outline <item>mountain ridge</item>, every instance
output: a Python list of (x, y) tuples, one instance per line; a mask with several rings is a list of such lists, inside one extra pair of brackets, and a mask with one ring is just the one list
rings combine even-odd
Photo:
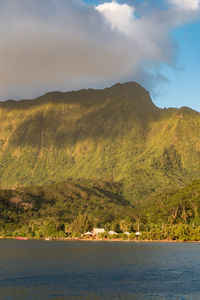
[(123, 84), (117, 84), (109, 88), (98, 90), (92, 89), (67, 92), (51, 92), (32, 100), (10, 101), (0, 103), (0, 187), (9, 188), (20, 186), (27, 186), (35, 184), (44, 185), (70, 180), (82, 179), (93, 180), (97, 179), (114, 181), (123, 183), (125, 198), (135, 202), (159, 190), (166, 189), (172, 185), (178, 187), (188, 183), (200, 177), (200, 168), (199, 164), (200, 154), (199, 134), (200, 130), (200, 113), (184, 107), (180, 109), (174, 108), (163, 109), (156, 107), (150, 97), (149, 92), (136, 83), (130, 82)]

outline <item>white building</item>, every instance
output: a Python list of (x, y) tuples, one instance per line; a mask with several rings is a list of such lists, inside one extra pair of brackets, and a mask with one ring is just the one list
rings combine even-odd
[(128, 232), (124, 232), (125, 235), (130, 236), (130, 233)]
[(140, 236), (141, 234), (139, 231), (135, 233), (136, 236)]
[(83, 234), (80, 235), (83, 236), (92, 236), (93, 235), (92, 232), (87, 232)]
[(103, 233), (105, 233), (105, 229), (101, 228), (94, 228), (92, 231), (93, 234), (96, 235)]
[(113, 231), (109, 231), (108, 234), (111, 235), (117, 235), (119, 234)]

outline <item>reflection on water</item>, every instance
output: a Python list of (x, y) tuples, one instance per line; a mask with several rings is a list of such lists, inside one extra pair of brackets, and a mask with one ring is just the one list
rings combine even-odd
[(93, 299), (138, 299), (200, 299), (200, 244), (143, 243), (123, 242), (78, 242), (32, 241), (0, 240), (0, 299)]

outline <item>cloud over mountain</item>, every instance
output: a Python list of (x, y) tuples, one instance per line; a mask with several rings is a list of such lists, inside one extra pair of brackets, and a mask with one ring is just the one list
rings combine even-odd
[[(136, 80), (148, 87), (153, 84), (153, 79), (160, 80), (159, 67), (161, 63), (169, 64), (173, 63), (174, 46), (170, 39), (170, 33), (171, 29), (193, 19), (197, 16), (199, 5), (198, 0), (190, 0), (187, 7), (188, 1), (169, 0), (170, 5), (165, 9), (158, 8), (146, 9), (140, 5), (121, 4), (114, 1), (100, 5), (96, 7), (87, 4), (81, 0), (25, 0), (17, 0), (13, 1), (3, 0), (0, 3), (0, 40), (1, 44), (0, 51), (1, 66), (0, 71), (0, 99), (23, 97), (33, 97), (49, 90), (58, 90), (76, 89), (89, 86), (100, 87), (117, 81)], [(147, 73), (149, 69), (154, 70), (154, 75)], [(177, 9), (182, 2), (184, 9)]]
[(174, 5), (178, 8), (184, 10), (198, 10), (200, 7), (200, 1), (198, 0), (169, 0), (169, 4), (170, 2), (173, 6)]

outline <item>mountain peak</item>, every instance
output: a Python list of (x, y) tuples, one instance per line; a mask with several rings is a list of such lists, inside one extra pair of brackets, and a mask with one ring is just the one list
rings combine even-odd
[(146, 89), (139, 84), (138, 83), (133, 81), (130, 81), (128, 82), (121, 83), (119, 82), (111, 86), (110, 88), (117, 88), (121, 87), (126, 88), (140, 88), (144, 90)]
[(156, 107), (151, 99), (149, 91), (148, 91), (136, 82), (130, 81), (131, 82), (119, 83), (118, 83), (105, 90), (109, 90), (112, 95), (115, 99), (115, 101), (119, 100), (120, 99), (124, 104), (127, 103), (133, 108), (142, 110), (146, 109), (157, 110), (159, 109)]
[(82, 105), (99, 105), (99, 103), (103, 103), (106, 99), (110, 99), (111, 104), (115, 105), (119, 104), (125, 107), (130, 106), (131, 109), (146, 109), (144, 108), (153, 109), (158, 109), (151, 100), (149, 92), (136, 82), (130, 81), (131, 82), (119, 83), (115, 84), (110, 87), (102, 89), (83, 89), (81, 90), (64, 92), (56, 91), (49, 92), (39, 97), (34, 99), (24, 100), (19, 100), (17, 101), (13, 100), (9, 100), (5, 102), (0, 102), (0, 107), (5, 107), (11, 109), (17, 108), (24, 109), (29, 108), (33, 106), (37, 106), (46, 103), (79, 103)]

